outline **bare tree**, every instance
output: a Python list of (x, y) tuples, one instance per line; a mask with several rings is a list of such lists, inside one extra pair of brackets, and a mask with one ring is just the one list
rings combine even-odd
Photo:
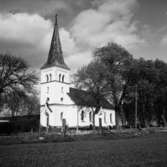
[(25, 61), (21, 58), (6, 54), (0, 54), (0, 104), (2, 105), (5, 103), (7, 103), (13, 110), (14, 106), (12, 108), (10, 104), (17, 105), (17, 102), (19, 102), (19, 99), (27, 97), (27, 95), (35, 93), (34, 92), (34, 84), (36, 84), (38, 80), (37, 76), (32, 72), (29, 71), (29, 67)]

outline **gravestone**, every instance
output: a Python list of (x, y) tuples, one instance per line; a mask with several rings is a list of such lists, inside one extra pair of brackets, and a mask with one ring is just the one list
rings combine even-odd
[(67, 130), (66, 119), (62, 119), (62, 133), (65, 138), (65, 134), (66, 136)]
[(103, 134), (102, 122), (102, 118), (99, 118), (99, 128), (100, 134)]

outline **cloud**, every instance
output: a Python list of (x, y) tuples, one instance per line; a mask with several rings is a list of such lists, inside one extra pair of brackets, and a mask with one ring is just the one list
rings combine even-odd
[(0, 9), (1, 13), (6, 13), (10, 12), (14, 14), (17, 13), (22, 13), (37, 14), (49, 19), (53, 19), (55, 15), (55, 13), (58, 13), (61, 17), (63, 21), (62, 22), (63, 26), (67, 26), (71, 21), (82, 9), (86, 9), (89, 5), (90, 7), (91, 1), (89, 0), (76, 0), (78, 1), (72, 0), (0, 0)]
[(92, 54), (91, 50), (88, 50), (84, 51), (76, 52), (76, 53), (69, 56), (69, 58), (68, 56), (66, 60), (71, 69), (72, 72), (74, 72), (78, 69), (89, 63), (92, 59)]
[[(0, 14), (0, 51), (9, 53), (22, 57), (28, 61), (31, 66), (38, 68), (45, 62), (48, 54), (49, 48), (51, 42), (51, 38), (53, 30), (53, 25), (51, 21), (47, 20), (40, 16), (36, 14), (18, 13), (14, 14)], [(74, 40), (71, 36), (70, 32), (69, 32), (64, 28), (60, 28), (60, 32), (61, 40), (65, 56), (66, 55), (70, 55), (77, 51)]]
[(163, 45), (167, 45), (167, 35), (164, 35), (161, 40), (161, 44)]
[[(137, 47), (145, 42), (138, 34), (138, 27), (137, 22), (133, 20), (134, 12), (138, 5), (137, 0), (125, 0), (127, 1), (121, 0), (94, 0), (92, 3), (92, 8), (86, 9), (80, 12), (74, 20), (73, 19), (72, 25), (69, 29), (64, 32), (64, 36), (62, 42), (64, 44), (67, 46), (67, 41), (72, 45), (65, 48), (72, 51), (68, 52), (68, 57), (66, 58), (67, 62), (74, 71), (78, 68), (84, 65), (89, 63), (93, 58), (92, 53), (95, 48), (102, 46), (110, 42), (115, 42), (129, 49)], [(63, 33), (60, 34), (63, 35)]]
[(63, 0), (30, 0), (12, 0), (0, 0), (0, 4), (3, 4), (0, 7), (1, 12), (8, 12), (10, 11), (15, 13), (19, 12), (23, 12), (34, 14), (32, 13), (45, 14), (48, 12), (58, 10), (67, 10), (69, 6), (67, 2)]
[[(158, 37), (158, 43), (159, 43), (161, 47), (165, 47), (166, 49), (167, 41), (167, 25), (166, 24), (162, 26), (161, 25), (161, 29), (160, 27), (156, 33)], [(156, 40), (153, 41), (157, 41), (157, 37)]]
[(12, 14), (0, 15), (0, 34), (1, 40), (4, 39), (2, 40), (18, 41), (16, 42), (31, 44), (29, 45), (39, 42), (43, 37), (43, 32), (47, 32), (51, 26), (51, 25), (50, 21), (44, 19), (38, 15), (34, 14), (35, 15), (31, 15), (24, 13), (20, 13), (16, 14)]
[[(93, 0), (91, 8), (83, 10), (75, 17), (71, 24), (67, 27), (60, 27), (60, 36), (64, 53), (66, 63), (73, 69), (76, 69), (88, 63), (92, 60), (92, 51), (97, 47), (104, 45), (109, 42), (116, 42), (122, 45), (127, 48), (134, 48), (145, 41), (138, 35), (138, 26), (137, 22), (133, 18), (134, 14), (137, 4), (136, 0)], [(38, 68), (46, 61), (48, 53), (52, 35), (53, 29), (53, 25), (50, 19), (46, 19), (38, 14), (19, 13), (11, 14), (0, 13), (0, 48), (1, 52), (9, 52), (22, 57), (26, 59), (31, 66)], [(78, 5), (82, 4), (80, 0)], [(64, 4), (63, 8), (67, 7)], [(47, 3), (51, 3), (50, 1)], [(61, 7), (62, 3), (59, 7)]]
[(134, 11), (137, 5), (137, 1), (135, 0), (106, 0), (104, 1), (96, 1), (96, 4), (100, 5), (95, 9), (88, 9), (83, 11), (75, 18), (72, 29), (72, 33), (74, 37), (80, 45), (82, 45), (90, 48), (94, 48), (99, 46), (104, 45), (109, 42), (116, 42), (126, 47), (133, 47), (144, 42), (137, 34), (138, 30), (136, 21), (133, 21)]
[(25, 58), (31, 65), (35, 66), (39, 66), (40, 60), (44, 60), (44, 55), (47, 53), (46, 49), (48, 49), (49, 43), (45, 46), (45, 47), (41, 44), (46, 43), (47, 37), (51, 35), (52, 23), (48, 20), (46, 20), (40, 16), (36, 14), (19, 13), (15, 14), (0, 14), (0, 44), (1, 42), (0, 48), (1, 52), (8, 52), (15, 55)]
[(78, 53), (78, 46), (77, 48), (76, 43), (73, 37), (72, 38), (72, 34), (64, 28), (60, 28), (59, 32), (60, 32), (61, 41), (63, 50), (65, 56), (70, 56), (68, 55), (75, 54), (77, 51)]

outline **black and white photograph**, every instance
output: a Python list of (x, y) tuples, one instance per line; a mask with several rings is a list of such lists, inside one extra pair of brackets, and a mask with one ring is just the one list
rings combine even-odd
[(167, 0), (161, 0), (0, 0), (0, 167), (167, 167), (167, 162)]

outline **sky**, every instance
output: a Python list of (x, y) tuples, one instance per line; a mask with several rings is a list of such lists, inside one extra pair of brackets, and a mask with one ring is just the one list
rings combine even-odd
[(146, 59), (155, 59), (157, 58), (167, 62), (167, 0), (11, 0), (0, 0), (0, 53), (7, 53), (24, 58), (32, 68), (39, 69), (43, 65), (47, 58), (53, 31), (53, 27), (54, 17), (57, 12), (58, 16), (59, 30), (65, 62), (71, 68), (72, 72), (89, 63), (93, 57), (93, 51), (97, 48), (105, 45), (110, 42), (115, 42), (127, 49), (135, 58), (143, 57)]

